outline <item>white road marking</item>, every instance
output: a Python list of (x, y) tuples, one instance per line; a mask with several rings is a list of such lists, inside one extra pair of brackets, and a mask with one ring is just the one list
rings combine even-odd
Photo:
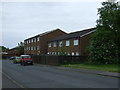
[(4, 75), (14, 83), (17, 85), (21, 88), (26, 88), (24, 86), (20, 84), (16, 81), (14, 80), (8, 75), (3, 72), (0, 71), (0, 73), (2, 73)]

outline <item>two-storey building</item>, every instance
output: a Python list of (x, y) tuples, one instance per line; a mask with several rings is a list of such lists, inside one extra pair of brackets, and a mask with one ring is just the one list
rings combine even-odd
[(74, 32), (67, 34), (65, 34), (52, 40), (49, 40), (48, 43), (48, 54), (57, 55), (61, 55), (59, 54), (66, 55), (70, 55), (75, 56), (73, 55), (78, 56), (83, 56), (87, 55), (86, 50), (86, 46), (87, 48), (90, 38), (90, 37), (95, 30), (95, 28), (91, 28), (89, 29), (88, 29), (80, 31)]
[(28, 54), (32, 55), (37, 54), (35, 55), (42, 54), (47, 54), (48, 46), (47, 48), (47, 43), (48, 41), (56, 38), (62, 35), (67, 34), (65, 32), (59, 29), (55, 29), (55, 30), (50, 31), (37, 35), (33, 37), (31, 37), (27, 39), (24, 40), (24, 44), (25, 42), (24, 47), (24, 54)]

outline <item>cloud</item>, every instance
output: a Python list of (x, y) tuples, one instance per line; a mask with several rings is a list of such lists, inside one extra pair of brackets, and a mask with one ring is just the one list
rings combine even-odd
[[(56, 28), (60, 28), (67, 32), (75, 31), (76, 30), (80, 30), (83, 28), (94, 27), (96, 23), (95, 22), (98, 17), (97, 14), (97, 8), (100, 7), (100, 2), (92, 2), (94, 3), (84, 2), (80, 3), (74, 2), (70, 3), (66, 2), (58, 3), (60, 2), (49, 2), (45, 3), (41, 2), (30, 2), (32, 3), (26, 2), (13, 2), (15, 3), (9, 2), (4, 2), (2, 3), (3, 9), (2, 13), (3, 17), (3, 45), (10, 47), (17, 45), (15, 44), (17, 43), (24, 40), (25, 38), (51, 30)], [(11, 41), (12, 39), (12, 43)]]

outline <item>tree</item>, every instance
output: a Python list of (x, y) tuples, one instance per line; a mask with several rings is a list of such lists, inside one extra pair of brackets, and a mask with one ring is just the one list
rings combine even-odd
[(6, 52), (10, 49), (5, 47), (5, 46), (0, 46), (0, 51)]
[(96, 31), (92, 37), (90, 42), (89, 49), (89, 58), (91, 63), (103, 64), (108, 63), (120, 63), (120, 61), (118, 60), (120, 57), (120, 41), (119, 43), (120, 37), (120, 5), (119, 7), (118, 2), (116, 3), (107, 2), (103, 2), (102, 5), (104, 6), (98, 9), (99, 19), (97, 21)]
[(24, 44), (25, 43), (22, 42), (18, 43), (18, 51), (19, 55), (20, 55), (24, 54)]

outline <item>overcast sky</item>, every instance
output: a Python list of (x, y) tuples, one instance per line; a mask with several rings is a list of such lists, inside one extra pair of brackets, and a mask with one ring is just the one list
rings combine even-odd
[(97, 18), (98, 18), (97, 13), (97, 8), (100, 8), (101, 6), (101, 1), (97, 0), (97, 2), (2, 2), (2, 45), (3, 45), (9, 48), (13, 48), (13, 47), (17, 46), (17, 43), (24, 40), (25, 39), (38, 34), (48, 31), (58, 28), (59, 28), (65, 31), (66, 32), (72, 32), (84, 29), (89, 28), (95, 27)]

